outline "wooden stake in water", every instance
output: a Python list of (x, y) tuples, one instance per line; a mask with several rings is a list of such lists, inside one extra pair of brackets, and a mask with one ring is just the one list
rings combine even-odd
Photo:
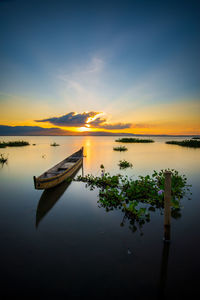
[(164, 241), (170, 241), (170, 234), (171, 216), (171, 172), (167, 171), (165, 173), (165, 179), (164, 196)]

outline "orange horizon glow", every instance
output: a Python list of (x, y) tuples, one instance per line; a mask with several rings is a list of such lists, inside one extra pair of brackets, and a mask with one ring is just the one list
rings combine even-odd
[(149, 125), (149, 128), (133, 128), (122, 129), (108, 130), (109, 129), (90, 127), (89, 123), (84, 125), (86, 126), (76, 127), (65, 127), (55, 126), (51, 124), (44, 124), (43, 122), (42, 127), (40, 124), (33, 122), (35, 121), (29, 120), (31, 121), (21, 122), (1, 122), (1, 125), (10, 126), (38, 126), (44, 128), (57, 128), (67, 132), (66, 133), (70, 132), (76, 134), (80, 132), (80, 133), (89, 132), (100, 132), (121, 133), (127, 133), (149, 135), (200, 135), (200, 130), (199, 130), (192, 126), (188, 126), (186, 130), (184, 123), (181, 127), (180, 125), (175, 127), (172, 123), (172, 125), (162, 124), (158, 124), (151, 128)]
[(52, 117), (58, 115), (62, 115), (61, 111), (53, 111), (53, 107), (47, 107), (42, 105), (32, 107), (32, 103), (26, 106), (24, 102), (19, 100), (15, 106), (8, 102), (4, 102), (1, 108), (0, 115), (0, 125), (15, 126), (38, 126), (44, 128), (58, 128), (64, 132), (60, 134), (73, 134), (88, 132), (98, 132), (123, 133), (127, 133), (149, 135), (200, 135), (200, 117), (199, 119), (200, 104), (200, 100), (183, 101), (182, 103), (176, 102), (168, 104), (166, 103), (154, 105), (147, 107), (139, 108), (135, 111), (132, 109), (125, 106), (119, 110), (113, 109), (113, 113), (111, 114), (112, 108), (106, 114), (109, 118), (105, 123), (112, 124), (121, 122), (124, 123), (130, 123), (132, 124), (131, 128), (119, 129), (107, 129), (101, 128), (101, 124), (96, 127), (90, 123), (99, 117), (102, 117), (105, 113), (98, 113), (93, 117), (89, 117), (83, 126), (77, 127), (65, 127), (54, 125), (49, 122), (35, 122), (34, 119), (44, 119), (47, 117)]

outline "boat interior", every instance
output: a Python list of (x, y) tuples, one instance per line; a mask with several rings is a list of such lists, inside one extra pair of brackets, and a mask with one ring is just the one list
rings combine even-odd
[(40, 176), (40, 178), (49, 178), (58, 175), (62, 173), (68, 169), (70, 169), (81, 157), (82, 159), (82, 155), (78, 156), (77, 157), (77, 153), (76, 156), (73, 156), (73, 155), (69, 157), (64, 160), (47, 171)]

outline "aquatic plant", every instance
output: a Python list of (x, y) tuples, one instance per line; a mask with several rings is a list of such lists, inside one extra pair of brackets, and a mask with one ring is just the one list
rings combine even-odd
[(200, 139), (200, 137), (192, 137), (192, 139)]
[(55, 142), (51, 144), (49, 145), (51, 146), (61, 146)]
[(155, 140), (147, 139), (131, 138), (121, 138), (114, 141), (116, 142), (131, 143), (153, 143), (154, 141)]
[(113, 150), (116, 151), (121, 151), (119, 152), (123, 151), (127, 151), (128, 149), (124, 146), (120, 146), (118, 147), (114, 147)]
[(132, 167), (132, 164), (125, 160), (120, 160), (118, 166), (119, 164), (120, 169), (125, 169), (129, 167)]
[(118, 187), (120, 182), (121, 175), (120, 174), (112, 176), (108, 173), (105, 173), (103, 177), (96, 177), (90, 174), (83, 176), (79, 175), (76, 179), (73, 180), (77, 181), (81, 181), (87, 183), (87, 186), (89, 186), (91, 190), (95, 188), (96, 187), (102, 188), (106, 188), (111, 187), (111, 188)]
[(7, 162), (8, 158), (7, 156), (6, 158), (4, 154), (0, 154), (0, 162), (2, 165)]
[(6, 142), (2, 141), (4, 142), (0, 142), (0, 148), (11, 147), (17, 147), (30, 145), (29, 142), (25, 141), (12, 141)]
[[(87, 187), (90, 187), (90, 189), (99, 188), (99, 197), (98, 201), (99, 207), (103, 207), (107, 212), (116, 209), (121, 209), (125, 215), (125, 219), (129, 219), (135, 230), (136, 224), (141, 225), (150, 220), (150, 211), (154, 211), (157, 209), (162, 210), (164, 206), (164, 195), (165, 169), (158, 172), (154, 170), (152, 175), (140, 176), (136, 180), (130, 179), (127, 175), (123, 176), (119, 174), (111, 176), (108, 172), (102, 177), (95, 177), (89, 174), (83, 177), (79, 176), (74, 180), (85, 182)], [(189, 189), (185, 175), (180, 175), (175, 169), (167, 170), (171, 172), (172, 196), (171, 195), (172, 217), (176, 218), (180, 217), (181, 200), (187, 193)]]
[(166, 141), (166, 144), (179, 145), (179, 146), (188, 147), (196, 148), (200, 148), (200, 141), (199, 141), (195, 139), (191, 140), (187, 140), (179, 141)]
[(5, 142), (0, 142), (0, 148), (5, 148), (7, 146)]

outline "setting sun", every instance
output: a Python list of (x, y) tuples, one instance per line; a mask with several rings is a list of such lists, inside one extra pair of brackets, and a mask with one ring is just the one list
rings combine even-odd
[(78, 131), (82, 132), (86, 131), (90, 131), (90, 128), (86, 127), (80, 127), (79, 126)]

